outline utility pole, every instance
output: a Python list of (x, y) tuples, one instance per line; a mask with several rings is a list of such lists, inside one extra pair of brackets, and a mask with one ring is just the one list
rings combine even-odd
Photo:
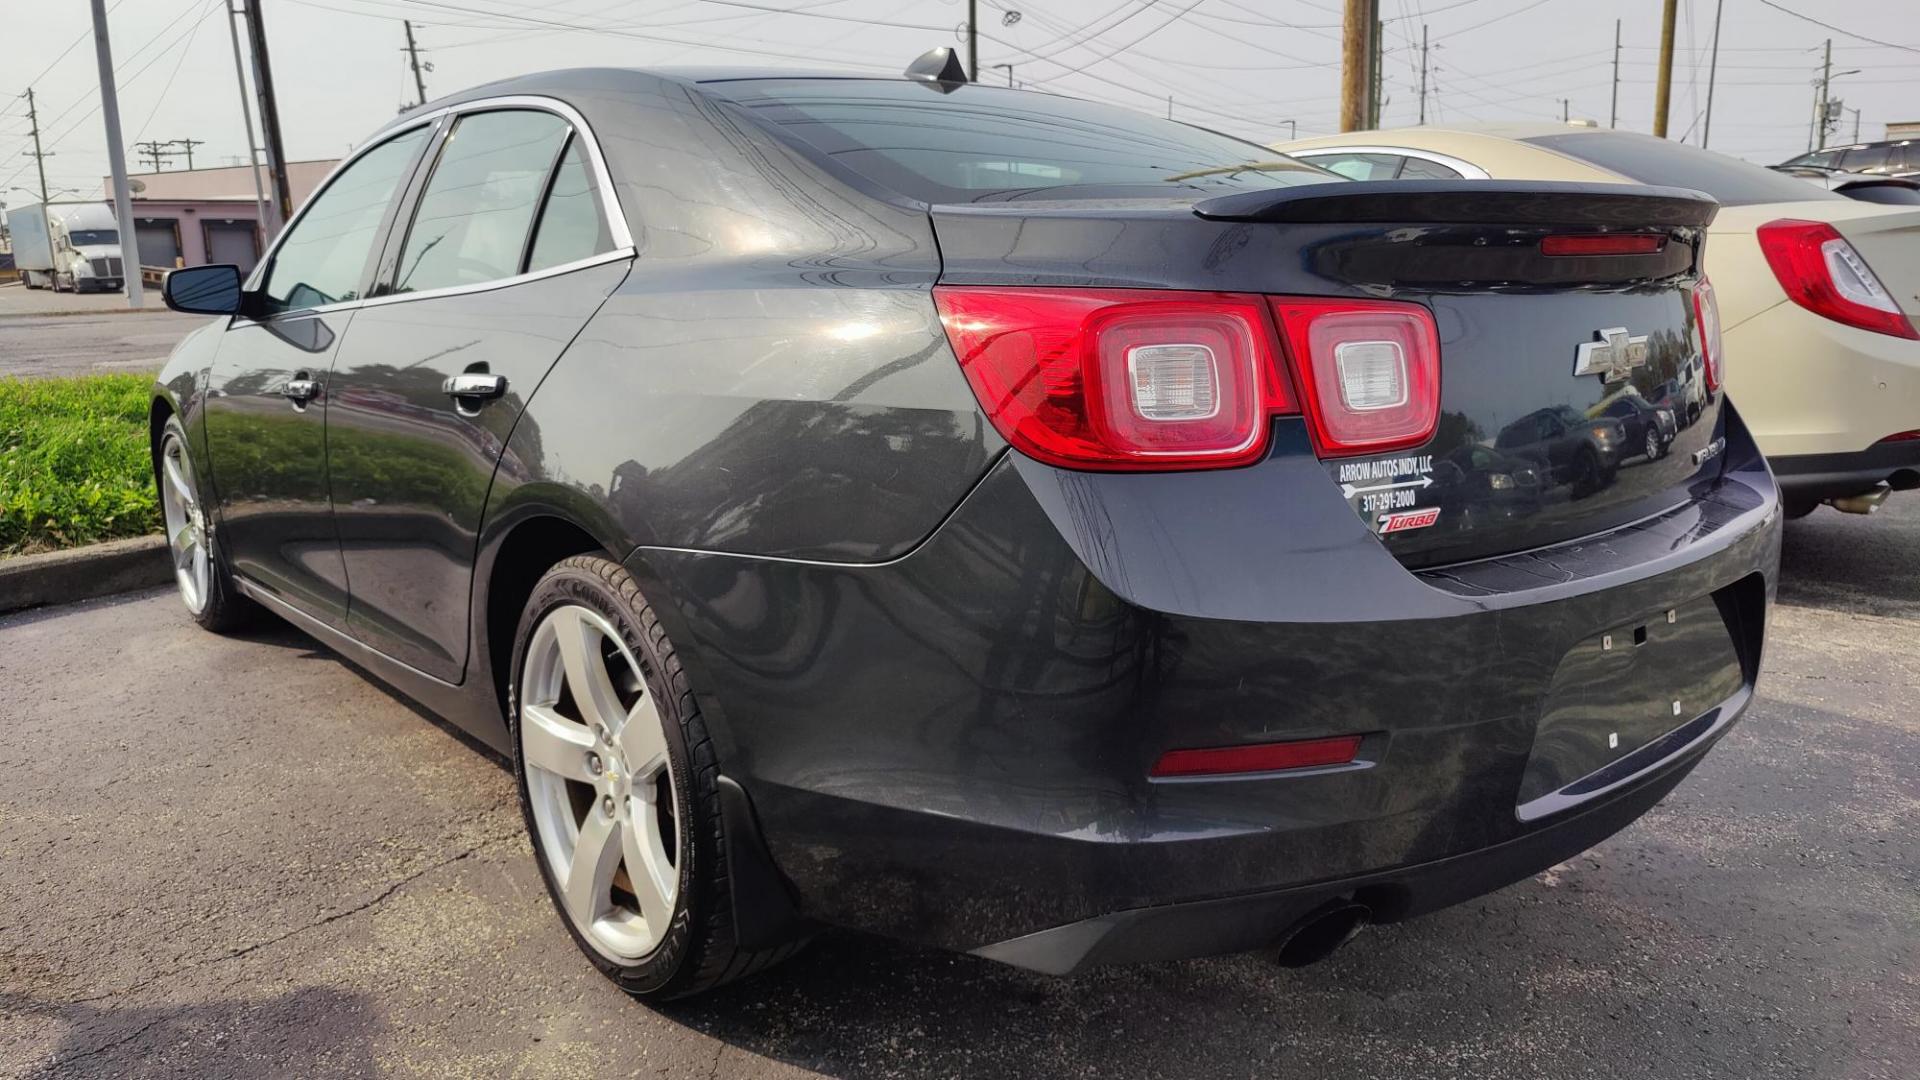
[(979, 77), (978, 62), (978, 0), (968, 0), (967, 38), (968, 48), (968, 77), (970, 81), (977, 82)]
[(244, 12), (248, 27), (254, 69), (255, 85), (260, 111), (260, 120), (267, 163), (268, 178), (273, 191), (279, 222), (283, 224), (293, 214), (286, 168), (286, 159), (273, 86), (267, 44), (261, 12), (261, 0), (247, 0)]
[(1429, 57), (1428, 28), (1424, 23), (1422, 27), (1421, 50), (1420, 81), (1418, 119), (1419, 124), (1424, 125), (1426, 120), (1426, 104), (1428, 89), (1428, 61)]
[(1724, 0), (1716, 0), (1708, 89), (1702, 139), (1702, 149), (1708, 148), (1709, 144), (1715, 84), (1717, 75), (1717, 61), (1721, 22), (1721, 17)]
[[(42, 209), (43, 221), (47, 212), (45, 207), (49, 200), (47, 184), (44, 167), (44, 159), (53, 155), (42, 150), (33, 88), (29, 87), (25, 94), (28, 104), (28, 115), (34, 148), (31, 152), (36, 162)], [(48, 256), (50, 266), (58, 260), (53, 248), (51, 227), (45, 229), (48, 248)]]
[(1831, 75), (1831, 38), (1825, 42), (1821, 80), (1818, 86), (1814, 123), (1814, 133), (1810, 149), (1817, 150), (1824, 148), (1828, 125), (1827, 116)]
[(172, 141), (174, 145), (179, 145), (183, 148), (188, 170), (193, 170), (193, 147), (204, 144), (204, 140), (184, 139), (177, 139)]
[(165, 159), (172, 157), (174, 152), (170, 148), (173, 143), (154, 140), (149, 140), (134, 144), (141, 157), (146, 158), (150, 166), (149, 171), (156, 172), (161, 171)]
[(419, 55), (410, 20), (403, 20), (407, 44), (405, 50), (408, 54), (418, 96), (417, 105), (424, 105), (427, 98)]
[(1173, 110), (1174, 96), (1169, 93), (1167, 101), (1167, 120), (1173, 120)]
[(143, 306), (143, 285), (122, 138), (117, 95), (104, 0), (91, 0), (92, 14), (100, 83), (101, 103), (119, 234), (119, 245), (122, 257), (124, 285), (129, 307), (137, 310)]
[(1383, 94), (1384, 66), (1383, 22), (1378, 18), (1378, 0), (1371, 0), (1373, 34), (1371, 60), (1370, 128), (1376, 129), (1380, 128)]
[(1674, 39), (1677, 11), (1677, 0), (1664, 0), (1653, 134), (1661, 139), (1667, 137), (1672, 75)]
[(1860, 141), (1860, 118), (1861, 110), (1856, 108), (1847, 110), (1852, 112), (1854, 116), (1852, 142), (1857, 143)]
[(243, 119), (249, 151), (248, 160), (256, 196), (256, 226), (259, 236), (259, 248), (264, 251), (267, 241), (273, 234), (261, 175), (248, 90), (246, 83), (235, 10), (228, 6), (226, 12), (237, 79), (239, 86)]
[(1562, 105), (1562, 122), (1567, 123), (1570, 119), (1570, 99), (1562, 98), (1555, 99)]
[(1371, 0), (1345, 0), (1343, 19), (1340, 127), (1343, 133), (1365, 128), (1369, 112), (1368, 100), (1371, 81), (1368, 62), (1372, 52), (1370, 39), (1373, 23)]
[(1616, 19), (1616, 31), (1613, 58), (1613, 69), (1612, 92), (1609, 128), (1617, 128), (1619, 77), (1619, 72), (1621, 53), (1621, 20)]

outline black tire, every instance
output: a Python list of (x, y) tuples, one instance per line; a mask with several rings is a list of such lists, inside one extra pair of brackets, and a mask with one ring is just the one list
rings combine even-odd
[[(584, 955), (608, 978), (637, 999), (659, 1001), (696, 994), (759, 971), (797, 952), (805, 943), (799, 940), (759, 951), (737, 947), (726, 858), (728, 838), (723, 820), (714, 747), (676, 652), (630, 575), (615, 561), (593, 554), (561, 560), (541, 577), (525, 605), (516, 631), (508, 695), (509, 732), (517, 789), (535, 859), (557, 915)], [(640, 667), (646, 693), (651, 694), (663, 725), (675, 800), (679, 885), (667, 932), (648, 954), (634, 963), (620, 963), (590, 945), (568, 911), (535, 820), (521, 735), (521, 709), (527, 654), (535, 631), (550, 612), (567, 605), (581, 605), (601, 615), (616, 629)]]
[[(217, 529), (209, 526), (204, 533), (209, 571), (205, 603), (196, 612), (185, 588), (181, 588), (183, 603), (191, 617), (204, 629), (217, 633), (230, 633), (255, 624), (262, 610), (238, 591), (219, 544)], [(185, 449), (191, 446), (184, 428), (177, 416), (170, 416), (163, 427), (161, 435), (151, 448), (156, 484), (163, 506), (166, 500), (163, 461), (170, 442), (176, 441)], [(193, 489), (194, 500), (203, 508), (206, 504), (199, 494), (199, 478), (196, 470), (190, 466), (182, 471), (186, 481)]]

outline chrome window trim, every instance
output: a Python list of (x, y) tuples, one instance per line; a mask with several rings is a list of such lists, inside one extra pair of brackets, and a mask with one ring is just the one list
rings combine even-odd
[(405, 119), (373, 135), (364, 146), (337, 165), (281, 230), (243, 286), (246, 292), (257, 291), (286, 237), (299, 225), (306, 213), (340, 175), (369, 152), (410, 131), (468, 113), (523, 108), (550, 112), (569, 124), (587, 148), (595, 180), (603, 194), (599, 209), (615, 247), (610, 251), (565, 264), (479, 283), (352, 300), (277, 313), (262, 321), (235, 317), (232, 327), (258, 325), (262, 322), (387, 304), (488, 291), (635, 256), (637, 251), (596, 134), (577, 110), (562, 100), (538, 95), (506, 95), (456, 103)]
[(1456, 157), (1432, 151), (1405, 147), (1368, 144), (1358, 145), (1321, 146), (1286, 152), (1288, 156), (1302, 159), (1312, 162), (1313, 157), (1335, 154), (1360, 154), (1364, 153), (1383, 154), (1413, 158), (1450, 168), (1460, 173), (1463, 179), (1487, 180), (1492, 178), (1486, 170)]

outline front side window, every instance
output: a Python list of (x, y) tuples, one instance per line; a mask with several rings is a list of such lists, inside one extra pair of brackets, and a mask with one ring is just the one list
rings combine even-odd
[(529, 272), (560, 266), (612, 250), (613, 242), (605, 221), (581, 140), (577, 135), (571, 141), (553, 180), (542, 208), (527, 266)]
[(357, 299), (371, 250), (382, 220), (395, 191), (427, 133), (425, 128), (416, 128), (369, 151), (345, 168), (312, 202), (278, 248), (261, 290), (266, 315)]
[(421, 196), (396, 269), (395, 292), (404, 293), (485, 283), (518, 275), (533, 219), (554, 161), (570, 130), (566, 121), (551, 113), (534, 110), (499, 110), (462, 115), (451, 131)]

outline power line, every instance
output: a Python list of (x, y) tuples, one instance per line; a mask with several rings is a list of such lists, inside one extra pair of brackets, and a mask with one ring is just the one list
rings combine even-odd
[(1773, 0), (1759, 0), (1762, 4), (1794, 17), (1837, 33), (1879, 46), (1911, 52), (1920, 53), (1920, 47), (1911, 46), (1889, 42), (1859, 34), (1795, 11)]

